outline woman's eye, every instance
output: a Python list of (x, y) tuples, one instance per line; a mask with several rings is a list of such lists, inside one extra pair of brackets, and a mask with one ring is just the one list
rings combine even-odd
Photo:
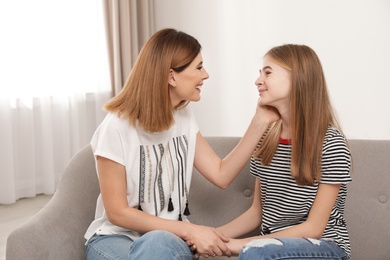
[(196, 69), (200, 70), (204, 67), (201, 67), (203, 66), (199, 67)]
[(266, 71), (265, 73), (266, 75), (270, 75), (272, 73), (270, 71)]

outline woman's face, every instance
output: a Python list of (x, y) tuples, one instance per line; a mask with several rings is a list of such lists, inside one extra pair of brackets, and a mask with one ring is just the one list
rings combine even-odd
[(203, 81), (209, 78), (209, 75), (203, 66), (203, 60), (200, 52), (195, 59), (191, 63), (187, 68), (180, 72), (176, 72), (171, 69), (169, 77), (170, 91), (171, 102), (174, 107), (178, 105), (181, 101), (200, 101), (200, 96), (201, 90), (203, 83)]
[(277, 64), (272, 58), (267, 55), (263, 60), (263, 67), (260, 71), (260, 74), (258, 78), (255, 83), (258, 89), (260, 97), (260, 105), (268, 105), (276, 107), (280, 112), (284, 109), (288, 109), (290, 90), (291, 92), (291, 75), (290, 71)]

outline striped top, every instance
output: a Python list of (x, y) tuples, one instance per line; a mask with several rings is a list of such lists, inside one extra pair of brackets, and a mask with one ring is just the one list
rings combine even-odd
[[(262, 206), (262, 216), (261, 235), (269, 234), (297, 225), (306, 221), (316, 195), (319, 183), (315, 183), (313, 186), (305, 185), (306, 186), (297, 185), (294, 179), (291, 175), (291, 145), (287, 142), (279, 142), (279, 144), (272, 161), (269, 165), (265, 166), (257, 159), (252, 158), (250, 166), (251, 174), (260, 179)], [(351, 181), (350, 173), (351, 163), (351, 159), (350, 152), (347, 146), (345, 138), (336, 128), (329, 127), (324, 139), (322, 155), (322, 175), (320, 183), (331, 184), (341, 184), (340, 190), (326, 227), (322, 236), (323, 239), (330, 239), (336, 243), (350, 256), (351, 254), (350, 244), (346, 222), (344, 216), (346, 196), (347, 196), (347, 183)]]

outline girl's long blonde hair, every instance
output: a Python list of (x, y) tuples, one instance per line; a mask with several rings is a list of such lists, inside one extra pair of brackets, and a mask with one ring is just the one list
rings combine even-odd
[[(291, 72), (291, 91), (290, 100), (291, 122), (291, 142), (292, 146), (291, 167), (291, 174), (299, 185), (312, 185), (316, 182), (320, 181), (321, 175), (321, 161), (324, 138), (329, 125), (332, 125), (341, 131), (338, 123), (332, 108), (321, 63), (317, 55), (310, 47), (303, 45), (288, 44), (275, 47), (268, 51), (265, 56), (271, 57), (278, 64)], [(258, 150), (254, 152), (254, 157), (259, 158), (265, 166), (270, 163), (277, 148), (282, 126), (281, 119), (271, 125), (262, 140)]]
[[(141, 50), (129, 76), (120, 93), (105, 104), (105, 110), (113, 112), (117, 112), (119, 116), (129, 119), (130, 123), (135, 126), (137, 124), (145, 130), (151, 132), (157, 132), (166, 130), (174, 123), (173, 112), (169, 92), (168, 77), (171, 69), (180, 72), (186, 68), (195, 58), (201, 52), (201, 46), (195, 38), (183, 32), (178, 31), (174, 29), (164, 29), (155, 33), (146, 43)], [(184, 107), (188, 102), (183, 101), (176, 108)]]

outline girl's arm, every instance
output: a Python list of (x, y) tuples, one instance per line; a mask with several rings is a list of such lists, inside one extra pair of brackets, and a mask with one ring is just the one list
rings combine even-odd
[(298, 225), (288, 228), (284, 230), (267, 235), (247, 238), (243, 239), (231, 239), (227, 246), (231, 249), (233, 254), (237, 254), (241, 251), (243, 246), (249, 242), (254, 239), (271, 238), (296, 237), (299, 238), (304, 237), (317, 239), (321, 237), (325, 229), (327, 224), (333, 207), (339, 192), (340, 188), (340, 184), (320, 184), (313, 204), (306, 221)]
[(105, 210), (109, 221), (113, 224), (124, 228), (142, 233), (154, 230), (164, 230), (172, 233), (185, 240), (189, 240), (193, 241), (197, 248), (198, 254), (221, 255), (223, 254), (230, 255), (231, 253), (225, 243), (229, 240), (214, 228), (196, 225), (186, 222), (165, 219), (154, 216), (137, 209), (128, 206), (126, 187), (126, 174), (124, 166), (106, 158), (98, 156), (97, 161), (100, 189)]
[(258, 104), (255, 116), (253, 118), (245, 134), (235, 148), (222, 160), (218, 157), (210, 146), (203, 137), (199, 131), (197, 135), (194, 163), (195, 168), (207, 179), (216, 186), (222, 188), (227, 188), (240, 172), (247, 162), (255, 149), (261, 137), (271, 123), (279, 119), (280, 115), (278, 114), (277, 110), (272, 107), (266, 106), (259, 106)]
[(248, 210), (238, 217), (230, 222), (216, 229), (228, 237), (235, 238), (244, 235), (254, 230), (260, 226), (262, 213), (261, 211), (262, 207), (261, 203), (260, 184), (260, 179), (256, 178), (253, 199), (251, 207)]

